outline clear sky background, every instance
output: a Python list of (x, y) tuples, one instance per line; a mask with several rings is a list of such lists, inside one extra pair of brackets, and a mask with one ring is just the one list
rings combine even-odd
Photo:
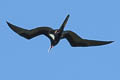
[[(119, 38), (120, 32), (120, 0), (0, 0), (0, 56), (0, 80), (120, 80), (120, 36)], [(7, 26), (6, 21), (26, 29), (30, 29), (35, 28), (41, 26), (49, 26), (55, 29), (59, 28), (65, 18), (67, 14), (71, 14), (69, 20), (64, 30), (71, 30), (75, 32), (83, 38), (97, 40), (115, 41), (114, 43), (107, 45), (95, 47), (90, 47), (84, 48), (80, 47), (76, 48), (70, 46), (67, 40), (61, 40), (59, 44), (55, 47), (48, 54), (48, 49), (50, 45), (50, 42), (48, 38), (42, 35), (34, 38), (32, 40), (28, 40), (18, 35), (14, 32)]]

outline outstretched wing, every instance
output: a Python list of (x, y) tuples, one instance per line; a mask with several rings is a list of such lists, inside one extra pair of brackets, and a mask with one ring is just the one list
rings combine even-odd
[(21, 36), (27, 39), (30, 39), (39, 35), (43, 34), (47, 36), (48, 37), (49, 37), (48, 33), (51, 29), (52, 31), (52, 28), (46, 27), (40, 27), (33, 29), (29, 30), (18, 27), (8, 22), (7, 21), (8, 26), (14, 31)]
[(103, 45), (108, 44), (114, 42), (112, 41), (101, 41), (91, 40), (83, 39), (80, 37), (75, 33), (71, 31), (64, 31), (62, 35), (62, 38), (66, 38), (68, 40), (72, 47), (82, 47), (95, 46)]

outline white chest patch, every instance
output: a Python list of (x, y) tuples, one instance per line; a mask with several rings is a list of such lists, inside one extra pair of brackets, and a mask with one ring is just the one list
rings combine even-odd
[(55, 37), (53, 34), (49, 34), (49, 35), (54, 41)]

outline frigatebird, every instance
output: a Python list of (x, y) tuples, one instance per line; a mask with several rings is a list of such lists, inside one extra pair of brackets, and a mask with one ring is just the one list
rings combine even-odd
[(67, 39), (71, 46), (74, 47), (81, 47), (96, 46), (108, 44), (114, 42), (112, 41), (104, 41), (90, 40), (84, 39), (82, 38), (72, 31), (68, 30), (64, 31), (64, 28), (68, 20), (70, 15), (68, 14), (63, 23), (60, 27), (59, 29), (53, 29), (49, 27), (38, 27), (34, 29), (28, 30), (29, 29), (24, 29), (15, 25), (11, 24), (12, 23), (7, 22), (8, 26), (15, 32), (21, 36), (27, 39), (31, 39), (39, 35), (43, 35), (42, 34), (46, 36), (50, 39), (51, 45), (49, 49), (49, 50), (55, 46), (57, 45), (60, 40), (65, 38), (66, 39)]

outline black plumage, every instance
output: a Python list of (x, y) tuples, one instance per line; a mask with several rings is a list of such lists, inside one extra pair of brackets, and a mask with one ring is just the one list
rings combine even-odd
[(23, 37), (27, 39), (31, 39), (39, 35), (43, 34), (49, 38), (51, 42), (51, 48), (57, 44), (58, 44), (58, 42), (62, 39), (67, 39), (72, 47), (81, 47), (96, 46), (108, 44), (114, 42), (112, 41), (104, 41), (90, 40), (84, 39), (79, 36), (75, 33), (71, 31), (64, 31), (64, 28), (68, 20), (69, 16), (69, 14), (65, 19), (63, 23), (59, 29), (53, 29), (49, 27), (40, 27), (33, 29), (29, 30), (18, 27), (17, 26), (12, 24), (8, 22), (7, 23), (10, 28), (18, 34)]
[(71, 31), (64, 31), (62, 37), (62, 38), (66, 38), (69, 42), (71, 45), (71, 46), (75, 47), (79, 47), (79, 46), (83, 47), (92, 46), (96, 46), (108, 44), (114, 42), (112, 41), (104, 41), (90, 40), (84, 39), (79, 36), (75, 33)]

